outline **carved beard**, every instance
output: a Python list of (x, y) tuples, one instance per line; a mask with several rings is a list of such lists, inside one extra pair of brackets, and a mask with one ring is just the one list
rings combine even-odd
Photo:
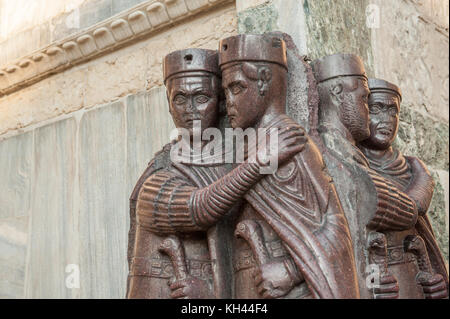
[(355, 101), (352, 95), (347, 93), (343, 93), (343, 98), (340, 104), (341, 116), (341, 120), (344, 125), (349, 131), (353, 137), (356, 142), (364, 140), (370, 136), (370, 132), (368, 128), (366, 119), (362, 119), (363, 114), (360, 113), (360, 109), (359, 105), (362, 105), (362, 101)]

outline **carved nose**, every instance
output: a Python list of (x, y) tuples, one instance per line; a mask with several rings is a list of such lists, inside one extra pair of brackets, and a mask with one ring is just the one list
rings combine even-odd
[(191, 113), (191, 111), (192, 113), (194, 109), (192, 100), (190, 99), (189, 98), (186, 104), (186, 110)]

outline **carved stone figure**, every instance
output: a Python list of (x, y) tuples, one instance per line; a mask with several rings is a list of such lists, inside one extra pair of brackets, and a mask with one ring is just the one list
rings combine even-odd
[[(336, 54), (316, 60), (312, 64), (317, 82), (320, 102), (317, 127), (323, 142), (322, 148), (327, 166), (336, 184), (351, 230), (358, 271), (359, 286), (362, 298), (423, 298), (422, 288), (415, 282), (401, 280), (403, 286), (400, 290), (398, 279), (393, 273), (390, 259), (394, 252), (388, 247), (390, 239), (385, 234), (390, 233), (397, 233), (414, 228), (418, 218), (417, 204), (400, 187), (371, 168), (366, 156), (357, 148), (357, 143), (365, 140), (370, 137), (368, 99), (370, 93), (363, 64), (359, 57), (349, 54)], [(401, 258), (410, 258), (414, 255), (400, 248)], [(413, 262), (415, 267), (418, 273), (418, 262)]]
[[(198, 164), (191, 159), (198, 155), (193, 147), (187, 158), (177, 162), (171, 161), (169, 167), (143, 176), (138, 190), (136, 214), (137, 226), (128, 297), (133, 298), (167, 298), (170, 294), (171, 298), (229, 298), (231, 292), (229, 275), (233, 273), (230, 266), (231, 259), (226, 255), (232, 232), (219, 229), (222, 222), (226, 225), (232, 208), (256, 182), (262, 178), (261, 168), (268, 164), (258, 155), (255, 162), (246, 161), (227, 174), (227, 167), (214, 159)], [(172, 148), (180, 143), (192, 144), (193, 125), (195, 120), (201, 121), (202, 127), (211, 127), (217, 123), (217, 116), (211, 116), (218, 106), (218, 91), (220, 87), (217, 81), (217, 55), (214, 60), (209, 51), (190, 50), (172, 53), (165, 60), (165, 76), (171, 113), (177, 127), (189, 128), (190, 136), (187, 140), (180, 139)], [(274, 155), (279, 163), (283, 163), (301, 150), (301, 140), (303, 133), (298, 127), (292, 126), (282, 130), (280, 137), (281, 151)], [(263, 146), (256, 151), (267, 154)], [(213, 156), (223, 158), (224, 154), (220, 153)], [(167, 288), (167, 282), (169, 278), (173, 279)]]
[[(177, 225), (177, 210), (189, 209), (188, 202), (192, 191), (197, 188), (206, 186), (226, 174), (227, 170), (221, 160), (214, 164), (200, 166), (189, 158), (176, 162), (171, 161), (170, 154), (177, 142), (185, 142), (180, 139), (165, 146), (163, 150), (157, 154), (139, 180), (131, 196), (131, 224), (129, 236), (129, 260), (130, 272), (127, 298), (159, 298), (182, 297), (187, 293), (193, 298), (229, 297), (229, 291), (224, 280), (213, 286), (214, 281), (219, 281), (217, 277), (213, 278), (212, 265), (211, 260), (217, 259), (227, 261), (227, 257), (217, 256), (227, 252), (221, 248), (220, 234), (212, 228), (209, 233), (199, 232), (192, 225), (192, 233), (170, 236), (173, 232), (167, 225)], [(202, 129), (218, 126), (219, 121), (220, 99), (222, 91), (218, 63), (218, 55), (216, 51), (197, 49), (188, 49), (170, 53), (164, 60), (164, 76), (171, 115), (177, 128), (185, 128), (192, 136), (194, 120), (199, 122)], [(187, 156), (193, 155), (191, 139), (186, 142), (190, 151)], [(167, 215), (168, 222), (164, 222), (164, 218), (159, 219), (157, 215)], [(223, 265), (214, 265), (220, 270)], [(175, 218), (170, 220), (169, 213)], [(189, 290), (184, 292), (184, 286)], [(167, 284), (171, 280), (172, 286)]]
[[(371, 93), (369, 97), (370, 137), (358, 145), (368, 159), (370, 167), (382, 176), (389, 180), (399, 189), (406, 193), (416, 204), (419, 215), (416, 225), (404, 231), (391, 231), (385, 232), (387, 242), (388, 258), (387, 262), (390, 270), (398, 279), (400, 291), (408, 288), (408, 284), (417, 282), (423, 287), (424, 298), (444, 298), (448, 296), (448, 276), (445, 264), (436, 241), (430, 222), (426, 214), (432, 198), (434, 187), (434, 182), (424, 163), (415, 157), (403, 156), (399, 150), (393, 148), (392, 145), (398, 132), (400, 105), (402, 97), (400, 89), (396, 85), (380, 79), (369, 79), (368, 84)], [(413, 265), (416, 260), (417, 266)]]
[[(327, 173), (319, 150), (307, 134), (303, 132), (301, 152), (279, 166), (276, 172), (263, 178), (245, 194), (246, 202), (241, 213), (236, 219), (236, 238), (232, 246), (234, 264), (235, 298), (359, 298), (352, 244), (348, 226), (332, 181)], [(288, 70), (285, 44), (279, 35), (238, 35), (220, 41), (220, 64), (223, 76), (222, 81), (227, 101), (227, 112), (233, 128), (254, 128), (277, 129), (302, 128), (285, 114)], [(281, 142), (279, 150), (285, 148)]]
[[(285, 35), (278, 32), (262, 35), (238, 35), (220, 41), (219, 50), (189, 49), (174, 52), (165, 57), (163, 68), (171, 116), (179, 132), (178, 138), (167, 145), (156, 155), (138, 181), (130, 199), (130, 223), (128, 259), (130, 269), (127, 287), (127, 298), (385, 298), (448, 298), (448, 275), (426, 213), (433, 193), (434, 183), (424, 164), (416, 158), (405, 157), (391, 146), (397, 133), (401, 93), (398, 87), (385, 81), (367, 78), (361, 58), (351, 54), (336, 54), (313, 61), (302, 79), (308, 82), (308, 103), (300, 107), (293, 91), (301, 87), (300, 81), (289, 73)], [(204, 137), (214, 129), (224, 130), (225, 115), (220, 112), (225, 102), (228, 121), (233, 129), (248, 132), (242, 161), (226, 164), (230, 157), (238, 159), (238, 149), (230, 148), (221, 139), (228, 135), (213, 136), (221, 146), (213, 149)], [(285, 113), (300, 108), (309, 111), (309, 133)], [(297, 60), (306, 65), (297, 52), (291, 53), (290, 64)], [(277, 152), (268, 146), (277, 131)], [(253, 128), (256, 134), (252, 140), (250, 132)], [(288, 78), (293, 82), (288, 92)], [(279, 164), (270, 171), (274, 162)]]

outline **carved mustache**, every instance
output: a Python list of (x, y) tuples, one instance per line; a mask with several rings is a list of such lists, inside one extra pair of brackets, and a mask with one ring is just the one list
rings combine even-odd
[(185, 122), (189, 123), (193, 122), (197, 120), (201, 120), (201, 118), (199, 117), (185, 117)]
[(392, 127), (392, 125), (384, 123), (380, 123), (382, 124), (377, 125), (376, 130), (383, 134), (383, 133), (392, 134), (392, 132), (395, 130)]

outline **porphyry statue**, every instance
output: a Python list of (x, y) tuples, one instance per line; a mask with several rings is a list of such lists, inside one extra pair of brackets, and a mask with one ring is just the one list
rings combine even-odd
[(392, 147), (398, 131), (400, 107), (402, 95), (399, 87), (385, 80), (369, 78), (368, 83), (370, 91), (369, 101), (370, 137), (358, 145), (368, 160), (371, 168), (394, 184), (399, 189), (406, 193), (416, 204), (419, 215), (415, 226), (403, 231), (390, 231), (386, 232), (388, 255), (387, 263), (390, 270), (398, 278), (401, 295), (408, 295), (401, 290), (412, 292), (417, 291), (416, 297), (423, 297), (433, 299), (448, 297), (448, 276), (444, 261), (434, 235), (430, 222), (426, 213), (430, 205), (434, 189), (434, 181), (424, 163), (416, 157), (405, 156), (398, 150)]

